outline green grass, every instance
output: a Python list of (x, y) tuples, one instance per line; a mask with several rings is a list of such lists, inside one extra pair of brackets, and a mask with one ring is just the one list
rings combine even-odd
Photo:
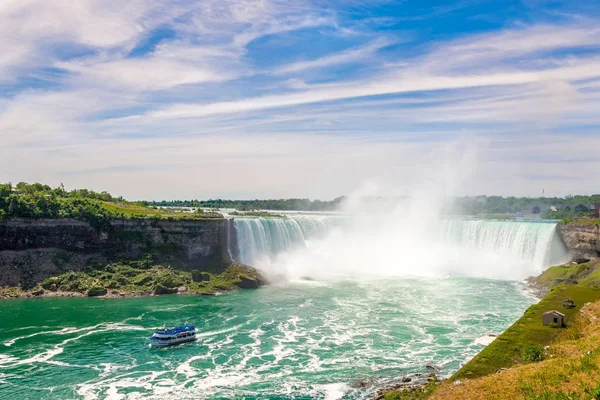
[(587, 263), (575, 265), (559, 266), (550, 267), (539, 276), (532, 280), (536, 284), (549, 288), (562, 284), (580, 284), (585, 286), (600, 287), (600, 262), (596, 261), (592, 261)]
[(585, 279), (588, 285), (594, 282), (600, 266), (598, 263), (585, 263), (581, 264), (566, 266), (555, 266), (548, 269), (539, 276), (534, 279), (534, 282), (545, 287), (550, 288), (560, 284), (573, 284), (582, 283)]
[[(578, 285), (560, 285), (555, 287), (538, 303), (528, 308), (523, 316), (518, 320), (501, 335), (452, 376), (451, 380), (480, 377), (495, 373), (502, 368), (507, 368), (524, 362), (523, 355), (526, 348), (532, 344), (544, 346), (552, 343), (563, 329), (569, 329), (571, 321), (585, 303), (600, 300), (600, 289), (580, 284)], [(565, 315), (567, 328), (558, 329), (542, 325), (542, 314), (550, 310), (557, 310)], [(562, 307), (562, 300), (571, 299), (575, 302), (575, 307), (570, 309)], [(547, 275), (554, 277), (554, 272)]]
[(238, 211), (234, 211), (229, 214), (235, 216), (243, 216), (264, 217), (271, 217), (282, 218), (286, 218), (286, 216), (282, 214), (277, 214), (266, 211), (248, 211), (242, 212)]
[(559, 224), (564, 225), (571, 224), (588, 225), (592, 225), (599, 226), (600, 224), (600, 219), (584, 218), (567, 218), (562, 220), (561, 221), (560, 219)]
[(436, 381), (431, 382), (416, 387), (390, 391), (383, 395), (384, 400), (422, 400), (426, 399), (434, 392), (437, 387)]
[(102, 202), (102, 207), (114, 214), (120, 214), (127, 218), (145, 218), (166, 219), (189, 220), (198, 220), (219, 219), (223, 218), (222, 214), (209, 212), (196, 213), (179, 211), (170, 209), (149, 207), (135, 203), (126, 203)]

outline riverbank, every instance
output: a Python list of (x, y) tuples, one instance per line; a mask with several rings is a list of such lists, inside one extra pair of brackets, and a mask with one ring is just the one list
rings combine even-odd
[[(422, 385), (415, 396), (415, 388), (389, 391), (382, 397), (387, 400), (420, 399), (507, 399), (587, 399), (598, 398), (600, 387), (596, 382), (600, 379), (600, 282), (600, 259), (594, 259), (578, 264), (570, 263), (550, 268), (537, 277), (528, 279), (528, 283), (540, 293), (546, 293), (541, 300), (527, 309), (522, 317), (441, 385)], [(542, 326), (542, 313), (551, 310), (556, 310), (565, 315), (564, 326)], [(573, 306), (564, 306), (564, 300), (572, 300)]]
[(152, 265), (147, 261), (124, 263), (112, 263), (101, 269), (75, 272), (71, 271), (45, 279), (31, 289), (25, 290), (18, 287), (6, 287), (0, 288), (0, 299), (15, 298), (48, 297), (94, 297), (113, 298), (144, 297), (171, 294), (196, 295), (217, 295), (224, 292), (244, 288), (257, 288), (265, 284), (265, 280), (257, 270), (249, 266), (238, 263), (231, 263), (222, 273), (216, 274), (197, 270), (187, 271), (179, 270), (163, 265)]

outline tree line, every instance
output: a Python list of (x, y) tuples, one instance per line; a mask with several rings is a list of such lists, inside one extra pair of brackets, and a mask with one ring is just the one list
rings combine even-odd
[[(467, 215), (490, 214), (514, 214), (526, 210), (535, 215), (539, 215), (544, 218), (561, 219), (588, 215), (592, 210), (596, 204), (600, 204), (600, 194), (584, 195), (567, 196), (563, 198), (557, 197), (540, 197), (536, 198), (522, 197), (483, 196), (461, 197), (455, 198), (453, 202), (454, 206), (453, 208), (456, 212)], [(550, 209), (553, 205), (557, 211)]]
[(199, 200), (145, 201), (139, 202), (147, 206), (170, 207), (176, 207), (215, 208), (219, 209), (223, 208), (234, 209), (241, 211), (266, 210), (315, 211), (333, 211), (338, 209), (345, 197), (339, 197), (331, 201), (312, 200), (304, 198), (276, 199), (264, 200), (231, 200), (221, 199)]
[[(15, 217), (32, 218), (74, 218), (97, 224), (112, 218), (133, 218), (137, 216), (121, 206), (136, 206), (143, 209), (137, 213), (141, 214), (150, 207), (184, 207), (220, 209), (225, 208), (241, 211), (269, 210), (312, 211), (336, 211), (346, 198), (342, 196), (330, 201), (312, 200), (306, 198), (237, 200), (220, 199), (200, 200), (144, 201), (128, 202), (122, 197), (115, 197), (106, 191), (98, 192), (86, 189), (65, 190), (63, 185), (54, 188), (40, 183), (29, 184), (21, 182), (16, 185), (0, 183), (0, 219)], [(595, 204), (600, 204), (600, 194), (586, 196), (582, 195), (560, 197), (545, 197), (531, 198), (527, 197), (477, 196), (458, 197), (451, 199), (452, 207), (448, 208), (448, 212), (466, 215), (497, 214), (514, 214), (525, 210), (545, 218), (562, 219), (588, 215)], [(365, 202), (372, 208), (386, 202)], [(555, 207), (557, 211), (550, 210), (551, 205)], [(399, 202), (407, 198), (398, 198)]]
[(85, 189), (79, 189), (68, 191), (61, 185), (55, 188), (38, 183), (30, 184), (21, 182), (14, 186), (9, 183), (0, 185), (0, 220), (13, 217), (28, 218), (73, 218), (88, 222), (93, 226), (99, 227), (112, 218), (122, 218), (122, 214), (111, 210), (104, 207), (103, 202), (125, 202), (122, 197), (115, 198), (105, 191), (100, 193)]

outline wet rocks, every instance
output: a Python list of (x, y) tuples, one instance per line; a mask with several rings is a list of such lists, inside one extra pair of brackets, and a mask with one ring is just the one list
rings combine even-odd
[(362, 379), (356, 381), (349, 385), (353, 388), (366, 388), (372, 386), (375, 382), (371, 379)]
[(389, 382), (381, 387), (374, 398), (376, 400), (384, 399), (386, 395), (398, 392), (410, 396), (406, 398), (419, 398), (430, 391), (434, 387), (442, 383), (444, 379), (436, 375), (436, 373), (417, 373), (403, 376), (398, 380), (396, 381)]
[(243, 289), (249, 289), (258, 288), (260, 285), (258, 279), (253, 278), (244, 276), (240, 276), (240, 281), (241, 282), (237, 283), (237, 286)]
[(93, 287), (89, 289), (88, 289), (86, 294), (88, 297), (92, 297), (103, 296), (107, 294), (107, 289), (103, 287)]
[(155, 295), (172, 294), (177, 293), (177, 288), (169, 288), (161, 284), (157, 284), (154, 289), (153, 292), (154, 296)]
[(432, 363), (427, 363), (424, 367), (430, 370), (437, 371), (437, 372), (441, 371), (441, 367), (437, 366)]
[(586, 263), (590, 261), (590, 258), (583, 257), (579, 257), (574, 259), (573, 258), (573, 263), (578, 264), (582, 264)]
[(198, 270), (192, 270), (191, 273), (192, 280), (195, 282), (207, 282), (211, 280), (211, 274), (210, 274), (206, 272), (202, 272)]

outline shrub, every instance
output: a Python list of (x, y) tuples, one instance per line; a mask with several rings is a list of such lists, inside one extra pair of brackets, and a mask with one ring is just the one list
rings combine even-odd
[(154, 278), (151, 274), (147, 273), (143, 273), (134, 277), (132, 281), (133, 284), (138, 286), (141, 285), (145, 285), (151, 282)]
[(95, 286), (87, 290), (87, 296), (91, 297), (100, 296), (106, 295), (107, 291), (107, 289), (103, 287), (99, 286)]
[(525, 347), (523, 350), (522, 358), (524, 362), (529, 363), (542, 361), (544, 358), (544, 349), (542, 345), (538, 344), (534, 344), (532, 343)]

